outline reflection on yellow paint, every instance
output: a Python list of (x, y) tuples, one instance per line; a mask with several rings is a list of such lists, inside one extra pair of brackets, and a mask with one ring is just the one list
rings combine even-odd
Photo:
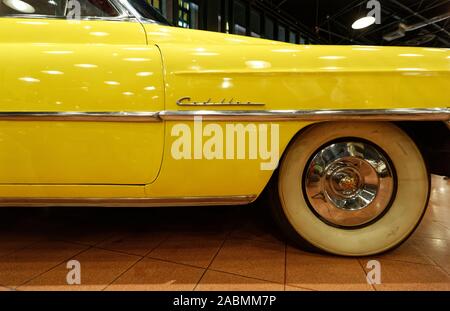
[(347, 57), (343, 56), (340, 56), (331, 55), (327, 56), (320, 56), (319, 59), (332, 60), (344, 59)]
[(230, 78), (223, 78), (222, 86), (221, 84), (222, 89), (227, 89), (232, 87), (233, 86), (232, 79)]
[(105, 32), (90, 32), (90, 35), (100, 37), (104, 37), (109, 35), (109, 33)]
[(112, 86), (120, 85), (120, 82), (114, 81), (105, 81), (104, 83), (108, 85), (114, 85)]
[(424, 68), (398, 68), (395, 70), (402, 71), (426, 71), (426, 69)]
[(152, 76), (153, 74), (153, 72), (138, 72), (136, 75), (140, 77), (145, 77)]
[(334, 71), (343, 70), (343, 67), (329, 66), (325, 67), (322, 67), (319, 69), (329, 71)]
[(246, 61), (245, 64), (246, 64), (248, 68), (255, 69), (261, 69), (270, 68), (271, 66), (271, 64), (270, 63), (266, 61), (256, 60), (249, 60), (251, 61)]
[(132, 58), (124, 58), (125, 61), (134, 62), (143, 62), (150, 61), (150, 59), (146, 58), (130, 57)]
[(31, 83), (36, 83), (40, 82), (40, 80), (32, 77), (22, 77), (18, 79), (21, 81)]
[(60, 55), (71, 54), (75, 52), (71, 51), (44, 51), (44, 53), (49, 54), (53, 54)]
[(407, 53), (403, 53), (398, 55), (401, 57), (422, 57), (425, 55), (419, 54)]
[(75, 64), (74, 66), (76, 67), (89, 69), (90, 68), (97, 68), (98, 66), (94, 64)]
[(54, 70), (44, 70), (46, 71), (42, 71), (42, 73), (52, 75), (63, 75), (64, 73), (60, 71)]

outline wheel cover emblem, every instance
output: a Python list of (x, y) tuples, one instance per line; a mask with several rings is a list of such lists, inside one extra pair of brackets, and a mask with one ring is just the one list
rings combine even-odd
[(388, 207), (394, 194), (395, 184), (393, 169), (390, 162), (378, 147), (366, 142), (349, 141), (330, 144), (320, 149), (311, 157), (308, 169), (303, 180), (306, 198), (311, 208), (321, 219), (330, 224), (338, 226), (351, 227), (360, 226), (371, 222), (383, 213)]

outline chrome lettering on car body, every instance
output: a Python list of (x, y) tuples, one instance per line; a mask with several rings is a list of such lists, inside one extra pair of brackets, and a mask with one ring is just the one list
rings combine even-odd
[(229, 100), (225, 98), (220, 101), (212, 101), (211, 97), (208, 100), (204, 101), (192, 101), (191, 97), (183, 97), (178, 100), (177, 103), (178, 106), (265, 106), (265, 104), (263, 103), (249, 102), (248, 100), (247, 102), (235, 101), (233, 97)]

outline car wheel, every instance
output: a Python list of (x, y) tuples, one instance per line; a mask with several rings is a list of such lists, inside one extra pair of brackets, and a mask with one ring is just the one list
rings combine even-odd
[(351, 256), (361, 256), (377, 254), (398, 246), (410, 236), (420, 222), (425, 212), (429, 197), (430, 187), (430, 177), (420, 151), (410, 137), (395, 125), (383, 122), (361, 123), (343, 123), (338, 122), (313, 125), (302, 132), (291, 142), (281, 162), (277, 178), (272, 181), (270, 188), (270, 196), (275, 217), (288, 237), (298, 244), (307, 244), (321, 250), (338, 255)]

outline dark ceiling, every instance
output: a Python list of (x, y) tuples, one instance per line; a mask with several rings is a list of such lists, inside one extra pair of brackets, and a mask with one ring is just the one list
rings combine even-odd
[(379, 0), (381, 7), (381, 24), (373, 25), (361, 30), (354, 30), (350, 27), (355, 20), (366, 15), (370, 11), (366, 6), (369, 1), (355, 0), (261, 0), (276, 10), (282, 11), (296, 20), (305, 31), (314, 35), (321, 44), (354, 44), (377, 45), (402, 45), (415, 46), (450, 47), (450, 0)]

